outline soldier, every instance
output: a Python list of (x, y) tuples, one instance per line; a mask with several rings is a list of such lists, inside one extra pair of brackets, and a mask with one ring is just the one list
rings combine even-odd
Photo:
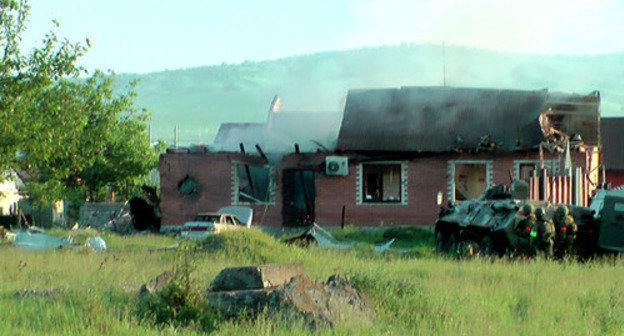
[(511, 224), (506, 231), (512, 251), (511, 252), (518, 255), (525, 255), (529, 254), (530, 233), (535, 221), (535, 217), (533, 214), (533, 206), (527, 203), (523, 205), (515, 215)]
[(561, 259), (566, 253), (571, 253), (578, 229), (574, 221), (573, 217), (569, 215), (569, 210), (567, 206), (563, 205), (559, 205), (555, 211), (553, 218), (553, 223), (554, 223), (556, 232), (555, 237), (555, 255)]
[(546, 218), (544, 208), (538, 207), (535, 212), (536, 221), (530, 233), (530, 243), (533, 254), (535, 254), (539, 251), (543, 251), (547, 257), (553, 257), (553, 248), (554, 244), (555, 228), (553, 223), (550, 219)]

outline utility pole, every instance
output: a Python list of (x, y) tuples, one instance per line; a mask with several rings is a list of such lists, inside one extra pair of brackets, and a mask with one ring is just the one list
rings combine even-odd
[(178, 126), (176, 126), (178, 125), (174, 126), (174, 148), (178, 148)]
[(446, 87), (446, 68), (445, 51), (445, 43), (444, 41), (442, 45), (443, 57), (443, 86)]

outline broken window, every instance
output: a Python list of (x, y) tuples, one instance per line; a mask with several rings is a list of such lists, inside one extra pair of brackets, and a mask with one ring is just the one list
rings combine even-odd
[(270, 166), (246, 164), (238, 163), (240, 164), (236, 164), (236, 179), (235, 181), (237, 188), (235, 189), (237, 193), (235, 196), (237, 202), (242, 203), (268, 203), (273, 201), (272, 198), (274, 186), (272, 178), (271, 170)]
[(486, 178), (487, 168), (487, 163), (454, 163), (454, 175), (453, 179), (454, 189), (454, 200), (458, 201), (478, 198), (487, 188), (487, 182)]
[(362, 202), (379, 203), (399, 203), (402, 201), (401, 197), (402, 193), (402, 186), (401, 163), (397, 164), (362, 164), (362, 181), (363, 185), (362, 192)]
[(533, 163), (520, 163), (519, 166), (519, 179), (522, 180), (528, 181), (533, 175), (537, 167), (537, 164)]
[[(539, 171), (540, 161), (538, 160), (515, 160), (516, 169), (515, 176), (520, 180), (529, 181), (530, 178), (534, 176), (535, 173)], [(551, 160), (544, 160), (544, 167), (551, 173), (555, 175), (559, 173), (559, 159), (553, 159)]]

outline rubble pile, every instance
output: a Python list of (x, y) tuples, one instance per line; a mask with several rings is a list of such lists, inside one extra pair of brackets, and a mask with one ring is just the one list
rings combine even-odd
[[(219, 312), (221, 316), (228, 318), (242, 315), (252, 316), (265, 311), (270, 317), (297, 321), (301, 320), (313, 327), (324, 325), (332, 326), (337, 323), (347, 321), (358, 323), (369, 323), (375, 318), (375, 313), (364, 296), (353, 287), (345, 276), (332, 274), (326, 282), (317, 281), (303, 274), (303, 266), (299, 264), (272, 264), (254, 266), (232, 267), (223, 269), (212, 282), (206, 291), (204, 297), (208, 306)], [(139, 297), (157, 293), (165, 288), (172, 279), (172, 272), (164, 272), (141, 287)]]
[(265, 310), (271, 315), (297, 319), (301, 318), (311, 325), (324, 324), (332, 325), (343, 320), (371, 321), (374, 317), (374, 311), (369, 307), (367, 299), (353, 287), (345, 277), (340, 275), (333, 275), (325, 282), (319, 282), (303, 274), (303, 266), (296, 264), (281, 264), (230, 268), (223, 269), (206, 293), (207, 303), (220, 312), (224, 316), (238, 316), (242, 311), (252, 315)]

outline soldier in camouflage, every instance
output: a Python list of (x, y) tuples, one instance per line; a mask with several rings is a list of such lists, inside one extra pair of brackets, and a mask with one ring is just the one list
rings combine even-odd
[(530, 233), (530, 244), (533, 256), (539, 251), (543, 252), (547, 258), (553, 257), (554, 253), (553, 248), (554, 248), (555, 228), (554, 223), (550, 219), (546, 218), (545, 210), (539, 206), (535, 211), (536, 221)]
[(555, 234), (555, 254), (558, 258), (562, 258), (567, 254), (572, 253), (572, 251), (578, 228), (574, 221), (573, 217), (569, 215), (569, 210), (567, 206), (563, 205), (559, 205), (555, 211), (553, 218), (553, 222), (555, 226), (556, 233)]
[(530, 254), (530, 233), (535, 221), (535, 217), (533, 213), (533, 206), (527, 203), (522, 206), (513, 218), (513, 222), (508, 227), (506, 231), (510, 244), (511, 249), (510, 253), (514, 255), (526, 255)]

